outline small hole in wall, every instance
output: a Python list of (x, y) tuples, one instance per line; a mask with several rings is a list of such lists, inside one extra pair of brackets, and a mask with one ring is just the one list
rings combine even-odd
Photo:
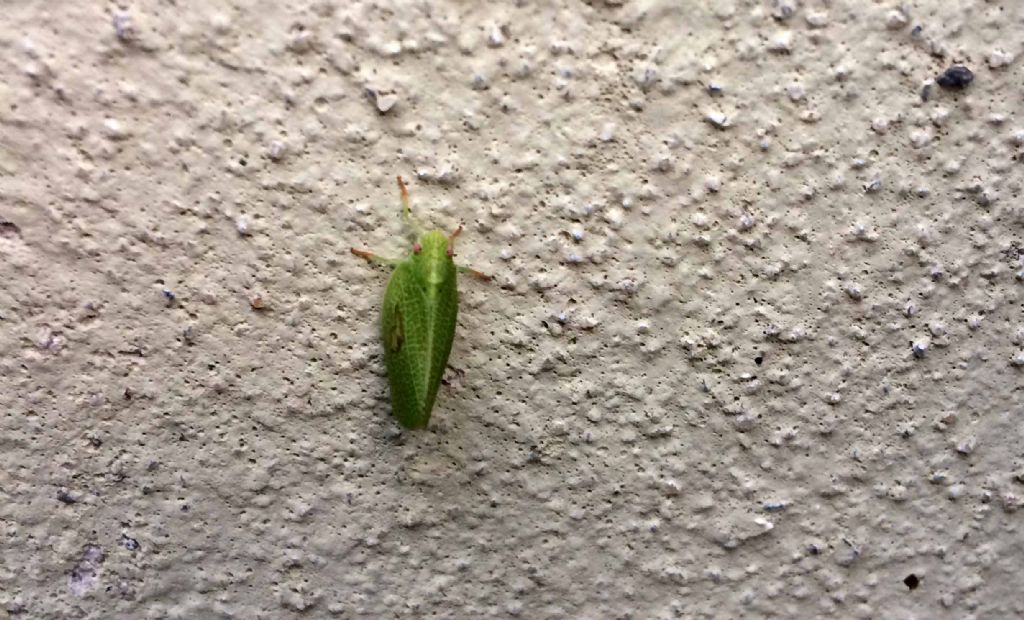
[(920, 580), (915, 574), (911, 573), (902, 582), (907, 586), (910, 591), (915, 590), (920, 584)]

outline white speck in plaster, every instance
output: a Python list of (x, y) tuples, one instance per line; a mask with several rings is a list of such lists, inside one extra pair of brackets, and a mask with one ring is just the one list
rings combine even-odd
[(394, 94), (381, 94), (375, 91), (374, 90), (373, 95), (377, 111), (382, 114), (386, 114), (392, 110), (398, 102), (398, 97)]
[(68, 586), (71, 592), (77, 596), (82, 596), (94, 589), (99, 585), (100, 566), (106, 557), (99, 545), (87, 544), (83, 549), (82, 557), (68, 575)]
[(220, 35), (224, 35), (229, 33), (232, 27), (232, 22), (230, 16), (224, 13), (218, 13), (212, 14), (209, 20), (210, 25), (216, 34)]
[(618, 208), (610, 208), (604, 213), (603, 218), (610, 228), (614, 230), (620, 229), (624, 221), (624, 214), (622, 209)]
[(956, 447), (957, 452), (964, 456), (970, 455), (975, 451), (977, 440), (975, 436), (968, 436), (959, 442)]
[(929, 343), (926, 341), (921, 341), (913, 343), (912, 348), (913, 357), (922, 358), (926, 355), (929, 348)]
[(943, 106), (938, 106), (930, 113), (930, 119), (933, 125), (937, 127), (942, 127), (948, 119), (950, 114), (950, 110)]
[(1018, 351), (1011, 359), (1011, 365), (1018, 368), (1024, 368), (1024, 351)]
[(849, 283), (843, 288), (849, 298), (853, 300), (858, 301), (862, 300), (864, 295), (862, 289), (859, 284), (853, 283)]
[(112, 16), (112, 22), (117, 38), (124, 42), (134, 39), (135, 33), (130, 15), (126, 11), (116, 10)]
[(112, 140), (123, 140), (127, 138), (129, 134), (120, 121), (110, 118), (106, 118), (103, 123), (103, 132), (106, 137)]
[(236, 229), (239, 234), (243, 236), (246, 236), (250, 234), (250, 228), (249, 219), (244, 215), (238, 217), (236, 221)]
[(634, 82), (639, 86), (642, 91), (646, 92), (652, 89), (660, 80), (659, 72), (655, 66), (651, 65), (646, 65), (635, 68), (633, 76)]
[[(403, 50), (403, 45), (401, 41), (395, 39), (391, 39), (384, 43), (377, 46), (378, 51), (383, 57), (392, 58), (399, 56)], [(415, 46), (414, 42), (410, 40), (410, 47)], [(414, 51), (411, 48), (410, 51)]]
[(815, 29), (823, 28), (829, 24), (829, 14), (825, 11), (810, 11), (805, 15), (805, 20), (808, 26)]
[(284, 157), (286, 150), (285, 144), (276, 140), (272, 141), (268, 149), (268, 157), (274, 161), (280, 161)]
[(911, 131), (910, 140), (912, 146), (916, 149), (922, 148), (930, 144), (933, 137), (930, 131), (923, 129)]
[(731, 120), (721, 111), (712, 110), (705, 113), (705, 120), (719, 129), (725, 129), (731, 126)]
[(794, 82), (785, 87), (786, 92), (789, 99), (794, 102), (800, 102), (806, 100), (806, 90), (802, 83)]
[(1010, 513), (1016, 512), (1024, 503), (1021, 498), (1021, 497), (1011, 492), (1005, 492), (1000, 495), (1001, 504), (1005, 512)]
[(505, 42), (505, 35), (502, 27), (498, 25), (494, 25), (490, 29), (487, 42), (489, 47), (495, 48), (503, 46)]
[(1013, 62), (1014, 58), (1012, 54), (1001, 49), (996, 49), (989, 53), (986, 60), (989, 67), (993, 69), (997, 69), (1005, 67), (1009, 65)]
[(777, 33), (772, 37), (768, 44), (768, 51), (779, 54), (788, 54), (792, 52), (793, 46), (794, 35), (793, 31), (785, 30)]
[(870, 242), (874, 242), (879, 238), (877, 233), (868, 229), (866, 225), (862, 223), (856, 223), (853, 228), (853, 235), (856, 240)]
[(835, 554), (835, 562), (840, 566), (848, 567), (852, 565), (860, 558), (862, 551), (856, 544), (844, 539), (843, 542), (845, 546), (838, 549)]
[(888, 30), (898, 30), (904, 28), (909, 22), (908, 17), (903, 10), (891, 10), (886, 15), (885, 25)]
[(480, 91), (489, 89), (490, 85), (486, 76), (480, 73), (475, 73), (471, 76), (470, 86), (473, 90)]

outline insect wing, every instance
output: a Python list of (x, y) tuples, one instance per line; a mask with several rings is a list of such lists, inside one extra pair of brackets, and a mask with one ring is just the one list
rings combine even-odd
[(384, 300), (381, 319), (381, 336), (390, 388), (393, 411), (401, 425), (408, 428), (423, 428), (429, 419), (429, 413), (424, 412), (426, 392), (425, 386), (428, 374), (424, 357), (425, 320), (428, 310), (424, 293), (418, 283), (419, 278), (408, 262), (403, 262), (396, 267), (389, 281)]

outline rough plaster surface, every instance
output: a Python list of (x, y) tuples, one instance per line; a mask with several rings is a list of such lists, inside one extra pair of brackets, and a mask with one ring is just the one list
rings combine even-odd
[[(1024, 511), (1024, 276), (1022, 2), (865, 1), (255, 2), (141, 0), (120, 5), (81, 1), (5, 3), (0, 32), (0, 618), (254, 618), (313, 617), (728, 618), (743, 617), (1008, 618), (1023, 615)], [(462, 260), (495, 275), (494, 284), (465, 280), (451, 372), (427, 432), (401, 432), (390, 416), (375, 319), (388, 273), (348, 254), (351, 245), (396, 254), (404, 250), (394, 178), (408, 177), (415, 209), (435, 226), (468, 225), (458, 247)], [(973, 69), (975, 81), (961, 91), (939, 88), (934, 78), (957, 61)]]

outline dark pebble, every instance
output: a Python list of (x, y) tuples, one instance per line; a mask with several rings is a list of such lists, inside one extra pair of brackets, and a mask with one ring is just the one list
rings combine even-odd
[(940, 86), (949, 89), (963, 89), (973, 82), (974, 76), (972, 72), (966, 67), (962, 65), (952, 65), (935, 80)]

